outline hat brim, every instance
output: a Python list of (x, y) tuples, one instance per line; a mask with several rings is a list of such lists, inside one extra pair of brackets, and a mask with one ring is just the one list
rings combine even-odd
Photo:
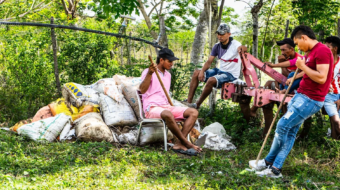
[(178, 59), (180, 58), (174, 57), (165, 57), (170, 61), (180, 60)]

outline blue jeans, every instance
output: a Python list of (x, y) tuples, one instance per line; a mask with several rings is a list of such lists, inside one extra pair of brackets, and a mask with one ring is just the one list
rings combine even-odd
[(338, 112), (336, 104), (334, 102), (340, 99), (340, 94), (327, 94), (325, 98), (324, 107), (326, 111), (330, 118), (331, 117), (337, 114), (339, 114), (340, 116), (340, 109)]
[(282, 169), (283, 164), (286, 158), (291, 150), (293, 146), (295, 141), (296, 135), (302, 123), (308, 118), (314, 114), (321, 109), (325, 102), (316, 101), (311, 99), (304, 94), (296, 93), (292, 99), (288, 104), (288, 109), (286, 113), (279, 121), (277, 125), (273, 142), (269, 153), (265, 159), (268, 163), (273, 163), (273, 166), (279, 169)]
[[(288, 92), (289, 94), (293, 92), (298, 89), (300, 82), (302, 79), (303, 78), (297, 78), (299, 79), (295, 79), (291, 87), (289, 92)], [(288, 89), (288, 86), (290, 85), (284, 85), (280, 84), (280, 90), (287, 89)], [(294, 76), (295, 72), (290, 72), (287, 78), (287, 79), (292, 78)]]
[(209, 69), (205, 71), (205, 81), (203, 82), (207, 82), (207, 80), (211, 77), (217, 78), (216, 79), (217, 81), (216, 88), (221, 88), (223, 84), (224, 83), (229, 82), (231, 82), (237, 79), (231, 74), (232, 73), (221, 71), (221, 70), (217, 68), (212, 68), (214, 69)]

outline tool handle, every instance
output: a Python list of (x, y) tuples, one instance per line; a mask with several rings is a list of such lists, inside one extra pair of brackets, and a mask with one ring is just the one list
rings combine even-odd
[[(169, 95), (166, 89), (165, 88), (163, 83), (162, 80), (159, 75), (158, 70), (155, 71), (155, 72), (160, 83), (165, 94), (167, 98), (169, 103), (170, 103), (171, 106), (173, 106), (173, 104)], [(154, 65), (154, 63), (151, 56), (149, 55), (148, 57), (151, 63)]]
[(297, 68), (292, 79), (291, 83), (290, 83), (288, 88), (286, 92), (285, 93), (285, 94), (277, 111), (273, 120), (269, 129), (267, 133), (264, 141), (261, 148), (256, 160), (255, 165), (257, 166), (258, 161), (261, 155), (268, 138), (274, 124), (276, 119), (277, 118), (280, 111), (282, 107), (286, 97), (293, 83), (296, 78), (296, 76), (299, 71), (299, 69)]

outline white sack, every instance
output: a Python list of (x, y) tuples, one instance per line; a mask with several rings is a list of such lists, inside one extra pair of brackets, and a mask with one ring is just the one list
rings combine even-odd
[(137, 136), (138, 130), (131, 130), (127, 133), (123, 133), (120, 135), (118, 137), (119, 142), (123, 144), (130, 144), (135, 145), (136, 143)]
[(54, 117), (52, 117), (28, 124), (24, 125), (18, 129), (18, 134), (29, 137), (31, 139), (35, 141), (41, 141), (46, 140), (50, 142), (51, 142), (55, 141), (57, 137), (66, 126), (69, 127), (71, 121), (71, 117), (62, 113), (60, 114), (59, 114)]
[(101, 112), (105, 121), (106, 125), (111, 126), (126, 126), (124, 125), (132, 126), (138, 124), (138, 122), (133, 111), (131, 107), (125, 99), (124, 97), (120, 103), (119, 103), (115, 101), (109, 97), (105, 95), (101, 94), (100, 97), (100, 104)]
[(111, 131), (108, 127), (104, 122), (100, 114), (95, 112), (91, 112), (80, 118), (74, 121), (75, 129), (78, 140), (79, 139), (83, 141), (90, 142), (96, 141), (99, 142), (103, 141), (112, 142), (114, 141), (113, 135)]
[(62, 94), (65, 100), (68, 102), (72, 103), (72, 105), (78, 108), (82, 106), (82, 105), (86, 103), (86, 104), (91, 103), (95, 105), (99, 105), (99, 92), (92, 89), (76, 83), (66, 83), (65, 85), (64, 83), (62, 90)]
[(121, 102), (124, 97), (122, 93), (122, 89), (121, 85), (116, 85), (116, 81), (112, 78), (104, 78), (106, 79), (102, 79), (91, 85), (85, 86), (99, 92), (104, 94), (110, 97), (116, 101), (119, 102)]
[(141, 83), (142, 82), (140, 77), (129, 77), (118, 75), (114, 75), (113, 78), (116, 82), (117, 84), (122, 86), (122, 91), (125, 98), (128, 102), (132, 108), (139, 122), (140, 120), (141, 122), (140, 113), (137, 96), (136, 94), (136, 90), (138, 90)]
[(198, 146), (203, 146), (203, 148), (206, 148), (212, 150), (233, 150), (237, 148), (230, 142), (230, 141), (225, 138), (221, 137), (220, 135), (214, 134), (210, 132), (204, 132), (206, 133), (201, 133), (195, 144)]

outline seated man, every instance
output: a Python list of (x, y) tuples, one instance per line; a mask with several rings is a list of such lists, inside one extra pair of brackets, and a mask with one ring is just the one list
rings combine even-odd
[(331, 137), (334, 139), (339, 140), (340, 138), (340, 121), (339, 117), (340, 111), (339, 113), (340, 101), (340, 69), (339, 58), (338, 54), (340, 54), (340, 41), (339, 37), (333, 36), (331, 36), (326, 38), (325, 43), (330, 49), (332, 51), (334, 60), (334, 64), (333, 77), (331, 84), (330, 93), (327, 94), (325, 100), (324, 107), (326, 111), (329, 116), (331, 123)]
[[(218, 28), (216, 32), (218, 38), (220, 42), (215, 44), (213, 48), (210, 56), (206, 62), (201, 70), (196, 70), (193, 75), (191, 80), (189, 92), (187, 102), (190, 103), (189, 106), (198, 109), (206, 98), (207, 98), (212, 91), (213, 87), (221, 88), (223, 83), (230, 82), (235, 80), (239, 78), (241, 67), (241, 60), (239, 54), (240, 51), (247, 51), (246, 47), (241, 45), (241, 43), (235, 40), (231, 37), (230, 28), (227, 24), (222, 23)], [(200, 81), (203, 82), (207, 82), (200, 97), (196, 103), (192, 103), (193, 98), (198, 85)], [(209, 69), (213, 61), (217, 55), (220, 60), (220, 68)]]
[(306, 73), (304, 74), (297, 92), (288, 104), (288, 110), (278, 122), (276, 128), (274, 138), (269, 152), (265, 159), (259, 160), (256, 165), (256, 160), (249, 161), (249, 165), (256, 170), (259, 171), (255, 173), (259, 176), (264, 176), (276, 178), (282, 177), (281, 171), (285, 160), (289, 154), (294, 144), (296, 137), (296, 135), (302, 123), (308, 118), (317, 112), (323, 107), (325, 98), (328, 92), (332, 79), (333, 61), (333, 57), (332, 53), (327, 46), (317, 41), (314, 32), (310, 27), (301, 25), (295, 28), (292, 33), (291, 37), (297, 45), (301, 51), (309, 52), (307, 59), (299, 57), (295, 65), (300, 69)]
[[(296, 68), (295, 64), (297, 59), (297, 57), (304, 57), (295, 51), (295, 45), (293, 41), (289, 38), (285, 38), (284, 40), (276, 42), (278, 46), (279, 44), (283, 59), (279, 60), (279, 64), (274, 64), (267, 62), (265, 63), (269, 66), (273, 68), (276, 67), (281, 67), (282, 71), (282, 74), (286, 76), (289, 79), (286, 81), (286, 85), (284, 85), (280, 84), (280, 90), (281, 90), (285, 89), (282, 93), (285, 93), (285, 90), (287, 89), (292, 77), (294, 76)], [(299, 85), (300, 82), (304, 73), (303, 72), (298, 74), (295, 80), (290, 89), (289, 93), (291, 93), (298, 89)]]
[[(142, 78), (142, 82), (139, 87), (142, 94), (143, 108), (146, 118), (160, 118), (164, 120), (167, 126), (170, 130), (179, 140), (173, 147), (173, 151), (181, 153), (191, 155), (195, 155), (203, 150), (199, 147), (194, 145), (186, 139), (187, 136), (193, 127), (198, 116), (198, 112), (196, 109), (184, 107), (175, 107), (170, 105), (156, 74), (157, 73), (153, 73), (158, 70), (159, 74), (166, 89), (169, 95), (169, 91), (171, 83), (171, 74), (166, 70), (170, 70), (173, 65), (173, 61), (178, 60), (170, 49), (165, 48), (160, 51), (156, 61), (157, 65), (151, 64), (148, 69), (144, 70), (141, 77)], [(183, 130), (180, 130), (175, 120), (176, 119), (186, 119), (183, 126)]]

